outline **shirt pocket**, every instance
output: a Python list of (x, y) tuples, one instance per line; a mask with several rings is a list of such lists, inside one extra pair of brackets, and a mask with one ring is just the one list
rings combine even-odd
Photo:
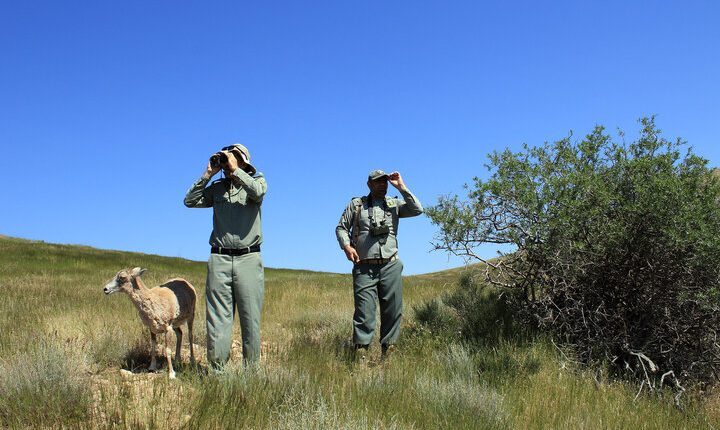
[(213, 204), (217, 206), (224, 206), (237, 204), (244, 205), (247, 203), (247, 192), (242, 189), (231, 189), (230, 191), (222, 190), (218, 190), (214, 193), (213, 198)]
[(229, 202), (232, 204), (238, 204), (243, 205), (247, 204), (247, 193), (244, 189), (241, 189), (237, 190), (233, 190), (230, 194)]

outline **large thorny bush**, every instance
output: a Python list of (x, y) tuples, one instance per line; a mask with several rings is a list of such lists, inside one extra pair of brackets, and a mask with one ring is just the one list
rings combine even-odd
[[(474, 179), (466, 200), (453, 196), (444, 197), (428, 211), (432, 221), (440, 227), (435, 247), (487, 263), (486, 280), (511, 294), (519, 318), (550, 333), (557, 342), (572, 349), (580, 362), (605, 366), (617, 376), (637, 378), (656, 388), (663, 375), (674, 384), (716, 381), (720, 367), (718, 331), (720, 327), (720, 186), (706, 160), (696, 155), (682, 140), (668, 141), (662, 137), (652, 118), (643, 118), (639, 137), (630, 144), (622, 132), (615, 141), (600, 125), (578, 143), (570, 137), (538, 147), (524, 146), (521, 152), (495, 152), (489, 156), (489, 180)], [(484, 243), (512, 244), (515, 251), (486, 262), (476, 251), (477, 246)]]

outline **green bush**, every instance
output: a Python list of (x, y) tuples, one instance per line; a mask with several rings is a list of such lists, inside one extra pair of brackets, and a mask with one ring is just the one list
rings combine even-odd
[(452, 309), (445, 304), (442, 298), (435, 298), (424, 303), (414, 306), (414, 315), (416, 321), (432, 332), (437, 333), (450, 334), (458, 328), (460, 322)]
[(460, 277), (457, 287), (452, 291), (445, 294), (440, 298), (436, 298), (414, 307), (415, 319), (426, 328), (434, 333), (442, 334), (448, 338), (458, 338), (473, 343), (487, 345), (493, 345), (502, 340), (517, 341), (523, 339), (530, 331), (521, 324), (514, 315), (511, 296), (513, 292), (505, 292), (478, 279), (476, 274), (469, 272)]
[[(692, 153), (682, 140), (670, 141), (662, 138), (652, 118), (644, 118), (639, 138), (627, 144), (623, 132), (617, 142), (600, 126), (576, 144), (569, 138), (537, 147), (525, 146), (518, 154), (508, 150), (490, 155), (489, 180), (475, 179), (465, 201), (455, 196), (444, 197), (427, 213), (440, 228), (435, 248), (487, 262), (486, 281), (509, 294), (509, 303), (529, 326), (540, 326), (561, 343), (572, 348), (581, 362), (606, 364), (619, 375), (637, 377), (655, 386), (664, 374), (672, 371), (679, 380), (711, 382), (720, 369), (720, 348), (716, 341), (720, 318), (718, 303), (720, 292), (720, 186), (706, 160)], [(514, 245), (515, 251), (493, 261), (484, 261), (474, 250), (482, 243)]]
[(518, 323), (514, 315), (514, 310), (511, 304), (511, 298), (512, 292), (505, 292), (493, 286), (479, 280), (471, 274), (466, 274), (461, 277), (458, 288), (445, 298), (445, 303), (456, 311), (461, 323), (461, 332), (464, 338), (477, 342), (487, 344), (493, 344), (503, 339), (518, 339), (524, 330)]

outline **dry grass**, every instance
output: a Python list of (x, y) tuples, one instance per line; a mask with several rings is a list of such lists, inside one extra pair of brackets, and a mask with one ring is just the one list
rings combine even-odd
[(204, 300), (199, 301), (195, 329), (200, 367), (178, 366), (178, 379), (170, 382), (164, 373), (146, 373), (149, 357), (147, 335), (131, 303), (123, 296), (104, 297), (101, 286), (122, 267), (148, 266), (147, 285), (155, 285), (175, 275), (187, 278), (204, 295), (205, 263), (147, 255), (97, 250), (91, 248), (56, 245), (0, 237), (0, 371), (0, 427), (77, 428), (241, 428), (294, 429), (321, 428), (376, 429), (473, 428), (708, 428), (719, 425), (718, 397), (688, 403), (685, 412), (675, 409), (667, 398), (643, 397), (634, 402), (635, 391), (622, 384), (607, 382), (596, 385), (592, 378), (574, 370), (543, 342), (525, 346), (509, 343), (491, 348), (465, 346), (422, 328), (414, 321), (411, 309), (452, 288), (460, 270), (406, 278), (405, 288), (406, 312), (401, 348), (389, 363), (380, 361), (378, 348), (372, 348), (368, 366), (355, 364), (347, 347), (353, 306), (349, 275), (266, 269), (266, 305), (263, 311), (263, 355), (260, 370), (242, 369), (236, 344), (231, 365), (223, 375), (208, 374), (204, 366)]

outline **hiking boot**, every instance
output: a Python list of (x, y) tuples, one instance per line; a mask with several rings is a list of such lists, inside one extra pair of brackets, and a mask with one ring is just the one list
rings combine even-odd
[(394, 354), (396, 350), (396, 346), (393, 344), (387, 345), (383, 344), (382, 347), (382, 353), (381, 357), (384, 361), (385, 360), (389, 359), (390, 356)]

